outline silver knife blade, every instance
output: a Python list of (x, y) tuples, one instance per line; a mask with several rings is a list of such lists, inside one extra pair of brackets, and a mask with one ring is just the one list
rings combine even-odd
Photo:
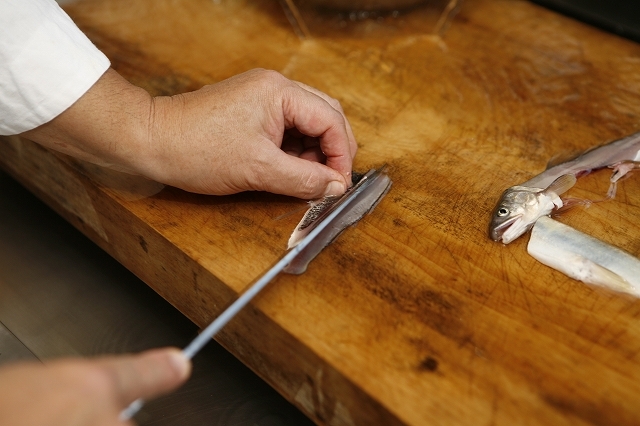
[[(289, 264), (341, 213), (347, 208), (368, 185), (367, 180), (371, 181), (371, 177), (380, 174), (384, 168), (377, 170), (371, 170), (338, 201), (331, 207), (331, 211), (326, 214), (304, 238), (278, 261), (263, 275), (252, 284), (251, 284), (210, 324), (188, 345), (181, 351), (188, 360), (192, 358), (232, 319)], [(126, 421), (132, 418), (144, 405), (144, 400), (138, 398), (120, 413), (120, 421)]]

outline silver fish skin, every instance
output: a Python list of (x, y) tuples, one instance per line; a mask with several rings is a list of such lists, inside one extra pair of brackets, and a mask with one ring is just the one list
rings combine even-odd
[(640, 296), (640, 259), (622, 250), (547, 217), (542, 217), (535, 223), (527, 248), (528, 253), (542, 263), (559, 271), (570, 277), (588, 283), (608, 287), (618, 291)]
[[(559, 185), (559, 181), (565, 176), (579, 177), (599, 169), (609, 167), (615, 169), (611, 180), (612, 184), (611, 194), (615, 192), (615, 182), (630, 170), (637, 167), (640, 160), (640, 132), (588, 151), (574, 159), (557, 165), (548, 169), (525, 182), (507, 189), (503, 194), (493, 211), (489, 227), (489, 237), (493, 240), (508, 244), (529, 230), (538, 218), (549, 214), (556, 208), (562, 207), (562, 200), (558, 197), (572, 187), (568, 179), (563, 185)], [(630, 168), (629, 163), (634, 163)]]

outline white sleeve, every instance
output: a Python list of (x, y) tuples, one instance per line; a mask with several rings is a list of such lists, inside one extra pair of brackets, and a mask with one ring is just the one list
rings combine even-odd
[(83, 95), (102, 75), (110, 67), (110, 62), (77, 27), (69, 17), (54, 0), (0, 0), (0, 135), (17, 134), (34, 128), (51, 120), (64, 111)]

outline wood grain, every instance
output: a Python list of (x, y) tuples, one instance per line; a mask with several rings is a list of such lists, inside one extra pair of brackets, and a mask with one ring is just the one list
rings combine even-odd
[[(218, 4), (207, 0), (90, 0), (68, 6), (68, 12), (127, 79), (159, 96), (191, 90), (254, 67), (272, 68), (340, 99), (360, 145), (354, 168), (362, 171), (388, 162), (394, 186), (376, 210), (325, 250), (301, 277), (282, 276), (219, 335), (220, 342), (320, 425), (395, 424), (603, 424), (632, 425), (640, 419), (640, 302), (632, 297), (584, 285), (538, 263), (526, 253), (526, 237), (506, 246), (490, 241), (486, 235), (490, 212), (502, 191), (539, 173), (553, 155), (586, 149), (640, 130), (640, 46), (521, 1), (468, 0), (442, 37), (408, 31), (382, 37), (335, 34), (303, 40), (296, 38), (276, 0), (224, 0)], [(284, 253), (288, 236), (300, 215), (277, 218), (302, 206), (302, 201), (258, 192), (225, 197), (196, 196), (169, 187), (145, 198), (128, 196), (88, 171), (29, 142), (13, 138), (0, 145), (2, 165), (197, 324), (204, 327), (230, 299)], [(566, 213), (560, 220), (640, 256), (640, 188), (637, 175), (620, 184), (617, 200)], [(598, 198), (606, 192), (608, 173), (600, 172), (581, 180), (572, 195)]]

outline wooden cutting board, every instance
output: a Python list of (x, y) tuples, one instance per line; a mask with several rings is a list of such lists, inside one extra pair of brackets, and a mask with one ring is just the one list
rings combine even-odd
[[(502, 191), (542, 171), (550, 157), (583, 150), (640, 130), (640, 46), (522, 1), (468, 0), (440, 38), (413, 30), (396, 30), (377, 37), (331, 32), (303, 40), (297, 38), (276, 0), (92, 0), (70, 5), (66, 10), (126, 78), (157, 95), (190, 91), (254, 67), (270, 68), (325, 91), (341, 101), (360, 145), (354, 168), (361, 171), (387, 163), (394, 187), (376, 210), (326, 248), (302, 276), (281, 276), (219, 335), (220, 342), (320, 425), (404, 424), (482, 425), (497, 424), (637, 424), (640, 418), (640, 302), (634, 297), (584, 285), (538, 263), (526, 253), (527, 236), (505, 247), (487, 238), (489, 214)], [(10, 172), (201, 327), (209, 323), (230, 299), (284, 254), (289, 234), (302, 214), (300, 200), (259, 192), (224, 197), (200, 196), (131, 179), (116, 180), (110, 173), (77, 164), (14, 136), (0, 144), (2, 168)], [(621, 183), (616, 200), (567, 213), (559, 220), (640, 256), (640, 175)], [(608, 187), (608, 171), (583, 178), (571, 195), (599, 199)]]

